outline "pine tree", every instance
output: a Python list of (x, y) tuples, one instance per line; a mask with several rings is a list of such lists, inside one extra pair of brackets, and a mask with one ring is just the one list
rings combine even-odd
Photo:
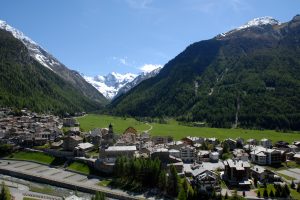
[(165, 170), (162, 170), (159, 175), (158, 186), (161, 191), (165, 191), (167, 183), (166, 185), (167, 178), (166, 180), (166, 174)]
[(180, 191), (177, 198), (179, 200), (187, 200), (187, 195), (183, 187), (181, 187)]
[(269, 197), (273, 199), (275, 196), (274, 191), (272, 189), (269, 194)]
[(104, 193), (97, 191), (95, 195), (94, 200), (105, 200), (105, 196)]
[(268, 193), (267, 188), (264, 188), (263, 195), (264, 198), (268, 198)]
[(296, 186), (293, 180), (292, 180), (291, 184), (291, 188), (294, 189), (295, 189)]
[(171, 165), (167, 183), (167, 191), (169, 195), (173, 196), (177, 196), (179, 189), (178, 184), (179, 186), (179, 180), (178, 175), (176, 169), (173, 165)]
[(224, 199), (228, 199), (228, 195), (227, 191), (226, 191)]
[(4, 182), (2, 182), (2, 186), (1, 186), (2, 188), (1, 189), (0, 200), (11, 200), (11, 196), (9, 188), (6, 186)]
[(287, 184), (285, 184), (284, 189), (286, 196), (287, 197), (291, 196), (290, 195), (290, 190)]

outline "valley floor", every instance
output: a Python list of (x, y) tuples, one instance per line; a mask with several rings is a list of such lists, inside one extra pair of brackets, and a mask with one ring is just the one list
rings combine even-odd
[[(167, 124), (151, 123), (146, 123), (140, 122), (132, 118), (126, 118), (113, 116), (103, 115), (89, 114), (82, 117), (78, 117), (77, 119), (80, 124), (80, 128), (84, 131), (88, 131), (97, 128), (109, 127), (107, 126), (111, 123), (115, 127), (114, 132), (119, 133), (123, 133), (125, 129), (131, 126), (135, 128), (139, 132), (147, 131), (148, 130), (151, 135), (167, 136), (172, 136), (176, 139), (180, 139), (186, 136), (193, 136), (204, 137), (208, 138), (213, 137), (223, 140), (227, 138), (236, 138), (240, 137), (244, 139), (254, 138), (259, 140), (263, 138), (268, 138), (275, 142), (282, 140), (290, 143), (297, 140), (300, 140), (300, 132), (292, 132), (286, 133), (280, 132), (273, 130), (260, 130), (238, 129), (213, 128), (205, 127), (192, 127), (181, 125), (175, 120), (169, 120)], [(148, 129), (150, 125), (153, 129)]]

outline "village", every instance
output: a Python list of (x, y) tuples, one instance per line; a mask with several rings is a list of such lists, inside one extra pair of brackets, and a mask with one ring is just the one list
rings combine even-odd
[[(56, 157), (83, 162), (97, 171), (101, 174), (113, 174), (117, 159), (121, 157), (133, 158), (158, 159), (168, 174), (171, 167), (175, 167), (179, 177), (184, 178), (195, 188), (201, 192), (209, 194), (215, 193), (232, 196), (232, 191), (238, 190), (239, 195), (250, 198), (279, 197), (286, 198), (290, 196), (290, 189), (300, 191), (300, 141), (295, 141), (291, 144), (284, 141), (272, 141), (266, 138), (260, 140), (237, 138), (233, 139), (229, 138), (221, 141), (214, 137), (208, 138), (186, 136), (180, 140), (175, 140), (170, 136), (152, 136), (147, 131), (139, 132), (133, 127), (129, 127), (122, 133), (114, 133), (113, 121), (105, 127), (99, 128), (86, 132), (80, 131), (80, 125), (74, 117), (62, 118), (51, 115), (41, 115), (23, 109), (18, 115), (12, 113), (11, 109), (0, 109), (0, 131), (1, 145), (8, 144), (13, 147), (9, 151), (38, 151)], [(276, 188), (280, 187), (282, 192), (274, 191), (267, 191), (267, 185), (272, 185)], [(285, 165), (289, 169), (274, 170)], [(288, 163), (294, 163), (293, 167), (288, 167)], [(266, 188), (260, 192), (257, 188)]]

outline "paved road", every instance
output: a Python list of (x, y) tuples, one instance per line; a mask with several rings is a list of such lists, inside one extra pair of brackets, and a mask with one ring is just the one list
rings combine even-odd
[(296, 182), (300, 182), (300, 169), (294, 168), (291, 169), (283, 170), (278, 171), (278, 173), (286, 175), (292, 178), (295, 178), (296, 180)]
[(65, 171), (62, 169), (52, 168), (48, 166), (36, 163), (25, 161), (3, 160), (0, 159), (0, 169), (7, 170), (11, 172), (16, 172), (32, 176), (33, 177), (38, 177), (65, 184), (73, 185), (75, 187), (83, 187), (87, 189), (97, 191), (101, 191), (108, 194), (115, 194), (124, 197), (124, 199), (144, 199), (144, 196), (134, 196), (129, 194), (124, 191), (116, 189), (112, 189), (110, 188), (97, 185), (100, 180), (95, 178), (88, 178), (87, 176), (73, 172)]

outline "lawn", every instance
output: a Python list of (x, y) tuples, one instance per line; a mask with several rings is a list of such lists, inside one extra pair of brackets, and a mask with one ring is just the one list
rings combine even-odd
[(55, 161), (55, 157), (39, 152), (29, 152), (22, 151), (14, 153), (7, 157), (7, 158), (11, 159), (26, 160), (30, 161), (34, 161), (45, 164), (50, 164)]
[[(159, 135), (164, 136), (168, 135), (172, 136), (176, 139), (180, 139), (186, 136), (213, 137), (223, 140), (227, 138), (234, 138), (241, 137), (245, 139), (253, 138), (256, 139), (268, 138), (275, 142), (276, 141), (283, 140), (291, 143), (291, 142), (296, 140), (300, 140), (300, 133), (289, 133), (277, 132), (273, 130), (259, 130), (237, 129), (214, 128), (204, 127), (192, 127), (181, 125), (175, 120), (169, 120), (167, 124), (149, 123), (154, 128), (150, 131), (151, 135)], [(149, 129), (149, 125), (138, 121), (132, 118), (126, 118), (111, 116), (103, 115), (89, 114), (82, 117), (77, 118), (83, 131), (87, 131), (91, 130), (95, 128), (101, 128), (108, 127), (109, 123), (113, 123), (114, 131), (117, 133), (122, 133), (127, 127), (131, 126), (135, 128), (140, 132), (144, 131)]]
[(7, 157), (9, 159), (25, 160), (30, 161), (34, 161), (40, 163), (46, 164), (54, 166), (62, 166), (65, 162), (66, 160), (62, 158), (57, 158), (47, 154), (40, 152), (33, 152), (22, 151), (14, 153)]
[(84, 163), (76, 161), (72, 162), (67, 168), (68, 169), (82, 173), (88, 175), (91, 173), (90, 169), (88, 165)]
[(112, 180), (110, 179), (105, 179), (101, 181), (97, 184), (100, 186), (102, 186), (106, 187), (110, 184)]

